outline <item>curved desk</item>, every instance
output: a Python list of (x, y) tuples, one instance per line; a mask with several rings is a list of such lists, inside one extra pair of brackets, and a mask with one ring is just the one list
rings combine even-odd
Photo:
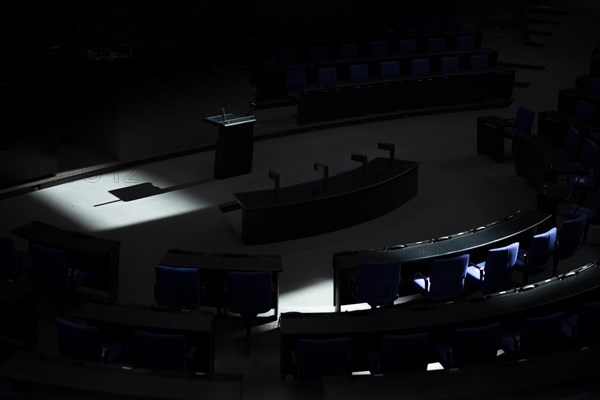
[(509, 244), (516, 241), (526, 242), (537, 228), (547, 228), (552, 221), (552, 216), (548, 213), (529, 210), (524, 212), (520, 210), (515, 213), (486, 225), (452, 235), (436, 239), (372, 250), (339, 252), (333, 254), (334, 284), (334, 305), (337, 311), (341, 311), (341, 305), (356, 303), (350, 287), (351, 277), (355, 272), (359, 261), (379, 261), (398, 260), (402, 262), (401, 270), (402, 278), (405, 282), (412, 278), (417, 270), (424, 272), (428, 270), (431, 261), (437, 258), (469, 253), (473, 260), (479, 259), (483, 260), (488, 249)]
[(336, 313), (283, 313), (280, 318), (281, 344), (281, 372), (282, 376), (292, 372), (291, 354), (298, 339), (303, 338), (350, 336), (353, 341), (353, 363), (357, 371), (365, 367), (368, 341), (370, 336), (388, 333), (410, 333), (426, 331), (433, 332), (451, 329), (472, 324), (483, 324), (493, 322), (509, 323), (539, 313), (573, 309), (584, 302), (596, 299), (600, 291), (600, 265), (598, 260), (572, 271), (544, 281), (503, 292), (468, 300), (422, 305), (415, 305), (408, 303), (393, 308)]
[(394, 159), (392, 164), (389, 158), (376, 158), (365, 165), (328, 179), (328, 183), (325, 187), (323, 179), (281, 188), (276, 196), (274, 190), (263, 190), (251, 192), (234, 193), (242, 209), (242, 240), (247, 244), (255, 244), (293, 239), (315, 235), (355, 225), (380, 216), (393, 210), (416, 196), (418, 183), (418, 162)]

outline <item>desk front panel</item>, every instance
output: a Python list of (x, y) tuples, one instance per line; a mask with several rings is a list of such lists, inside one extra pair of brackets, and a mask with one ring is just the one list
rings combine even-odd
[(367, 164), (364, 170), (360, 167), (344, 174), (329, 178), (327, 189), (321, 180), (293, 186), (281, 188), (276, 196), (269, 190), (235, 194), (242, 207), (242, 239), (247, 244), (255, 244), (294, 239), (323, 233), (358, 224), (382, 215), (393, 210), (416, 196), (418, 184), (418, 162), (395, 160), (392, 166), (389, 159), (377, 158)]
[(108, 292), (109, 299), (113, 302), (118, 301), (119, 281), (119, 260), (120, 242), (92, 236), (79, 232), (65, 230), (39, 221), (35, 221), (12, 230), (11, 233), (18, 237), (28, 240), (29, 244), (34, 243), (64, 250), (68, 253), (70, 262), (73, 267), (94, 270), (95, 274), (94, 279), (85, 285)]

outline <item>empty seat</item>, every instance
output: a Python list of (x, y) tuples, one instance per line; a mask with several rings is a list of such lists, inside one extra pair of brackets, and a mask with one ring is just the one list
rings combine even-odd
[(369, 43), (369, 55), (372, 57), (384, 57), (388, 55), (388, 42), (386, 41), (373, 41)]
[(456, 37), (456, 50), (462, 51), (466, 51), (475, 49), (475, 40), (474, 36), (470, 35), (461, 35)]
[(460, 328), (454, 330), (450, 339), (447, 343), (441, 342), (436, 348), (438, 359), (440, 363), (446, 369), (459, 368), (492, 362), (496, 360), (497, 354), (500, 344), (501, 325), (497, 322), (480, 326)]
[(403, 39), (399, 40), (399, 47), (398, 47), (400, 56), (401, 55), (411, 55), (416, 53), (417, 51), (417, 41), (414, 39)]
[(350, 81), (364, 81), (369, 79), (368, 64), (357, 64), (348, 66), (348, 76)]
[(419, 59), (412, 59), (410, 65), (410, 70), (412, 74), (426, 74), (430, 72), (430, 60), (427, 58), (421, 58)]
[(376, 348), (369, 353), (369, 368), (372, 374), (393, 374), (408, 371), (425, 371), (430, 361), (431, 345), (431, 335), (428, 331), (423, 333), (392, 335), (381, 335), (377, 342)]
[(396, 77), (400, 75), (400, 65), (398, 61), (384, 61), (380, 63), (380, 77), (383, 79), (391, 78)]
[(325, 67), (317, 69), (317, 83), (321, 84), (325, 84), (334, 83), (337, 81), (337, 71), (336, 67)]
[(432, 37), (434, 38), (429, 38), (427, 42), (427, 48), (429, 53), (440, 53), (445, 51), (446, 49), (446, 39), (442, 37)]

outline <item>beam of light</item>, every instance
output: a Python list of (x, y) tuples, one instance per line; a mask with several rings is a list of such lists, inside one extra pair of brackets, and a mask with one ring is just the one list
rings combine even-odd
[[(145, 198), (130, 202), (120, 201), (107, 191), (115, 187), (126, 187), (135, 183), (120, 182), (116, 184), (112, 182), (104, 183), (86, 180), (82, 180), (50, 188), (34, 193), (36, 200), (72, 222), (82, 230), (88, 232), (94, 232), (110, 230), (166, 218), (201, 210), (216, 205), (202, 199), (195, 188), (166, 192), (159, 195)], [(97, 207), (98, 204), (105, 204), (101, 207)]]

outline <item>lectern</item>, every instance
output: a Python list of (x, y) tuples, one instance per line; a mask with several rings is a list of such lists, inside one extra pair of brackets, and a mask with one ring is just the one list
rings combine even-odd
[(246, 174), (251, 172), (252, 165), (253, 145), (253, 127), (256, 120), (254, 115), (243, 115), (232, 113), (221, 113), (223, 114), (207, 117), (205, 118), (205, 122), (212, 124), (219, 128), (215, 154), (214, 177), (220, 179)]

